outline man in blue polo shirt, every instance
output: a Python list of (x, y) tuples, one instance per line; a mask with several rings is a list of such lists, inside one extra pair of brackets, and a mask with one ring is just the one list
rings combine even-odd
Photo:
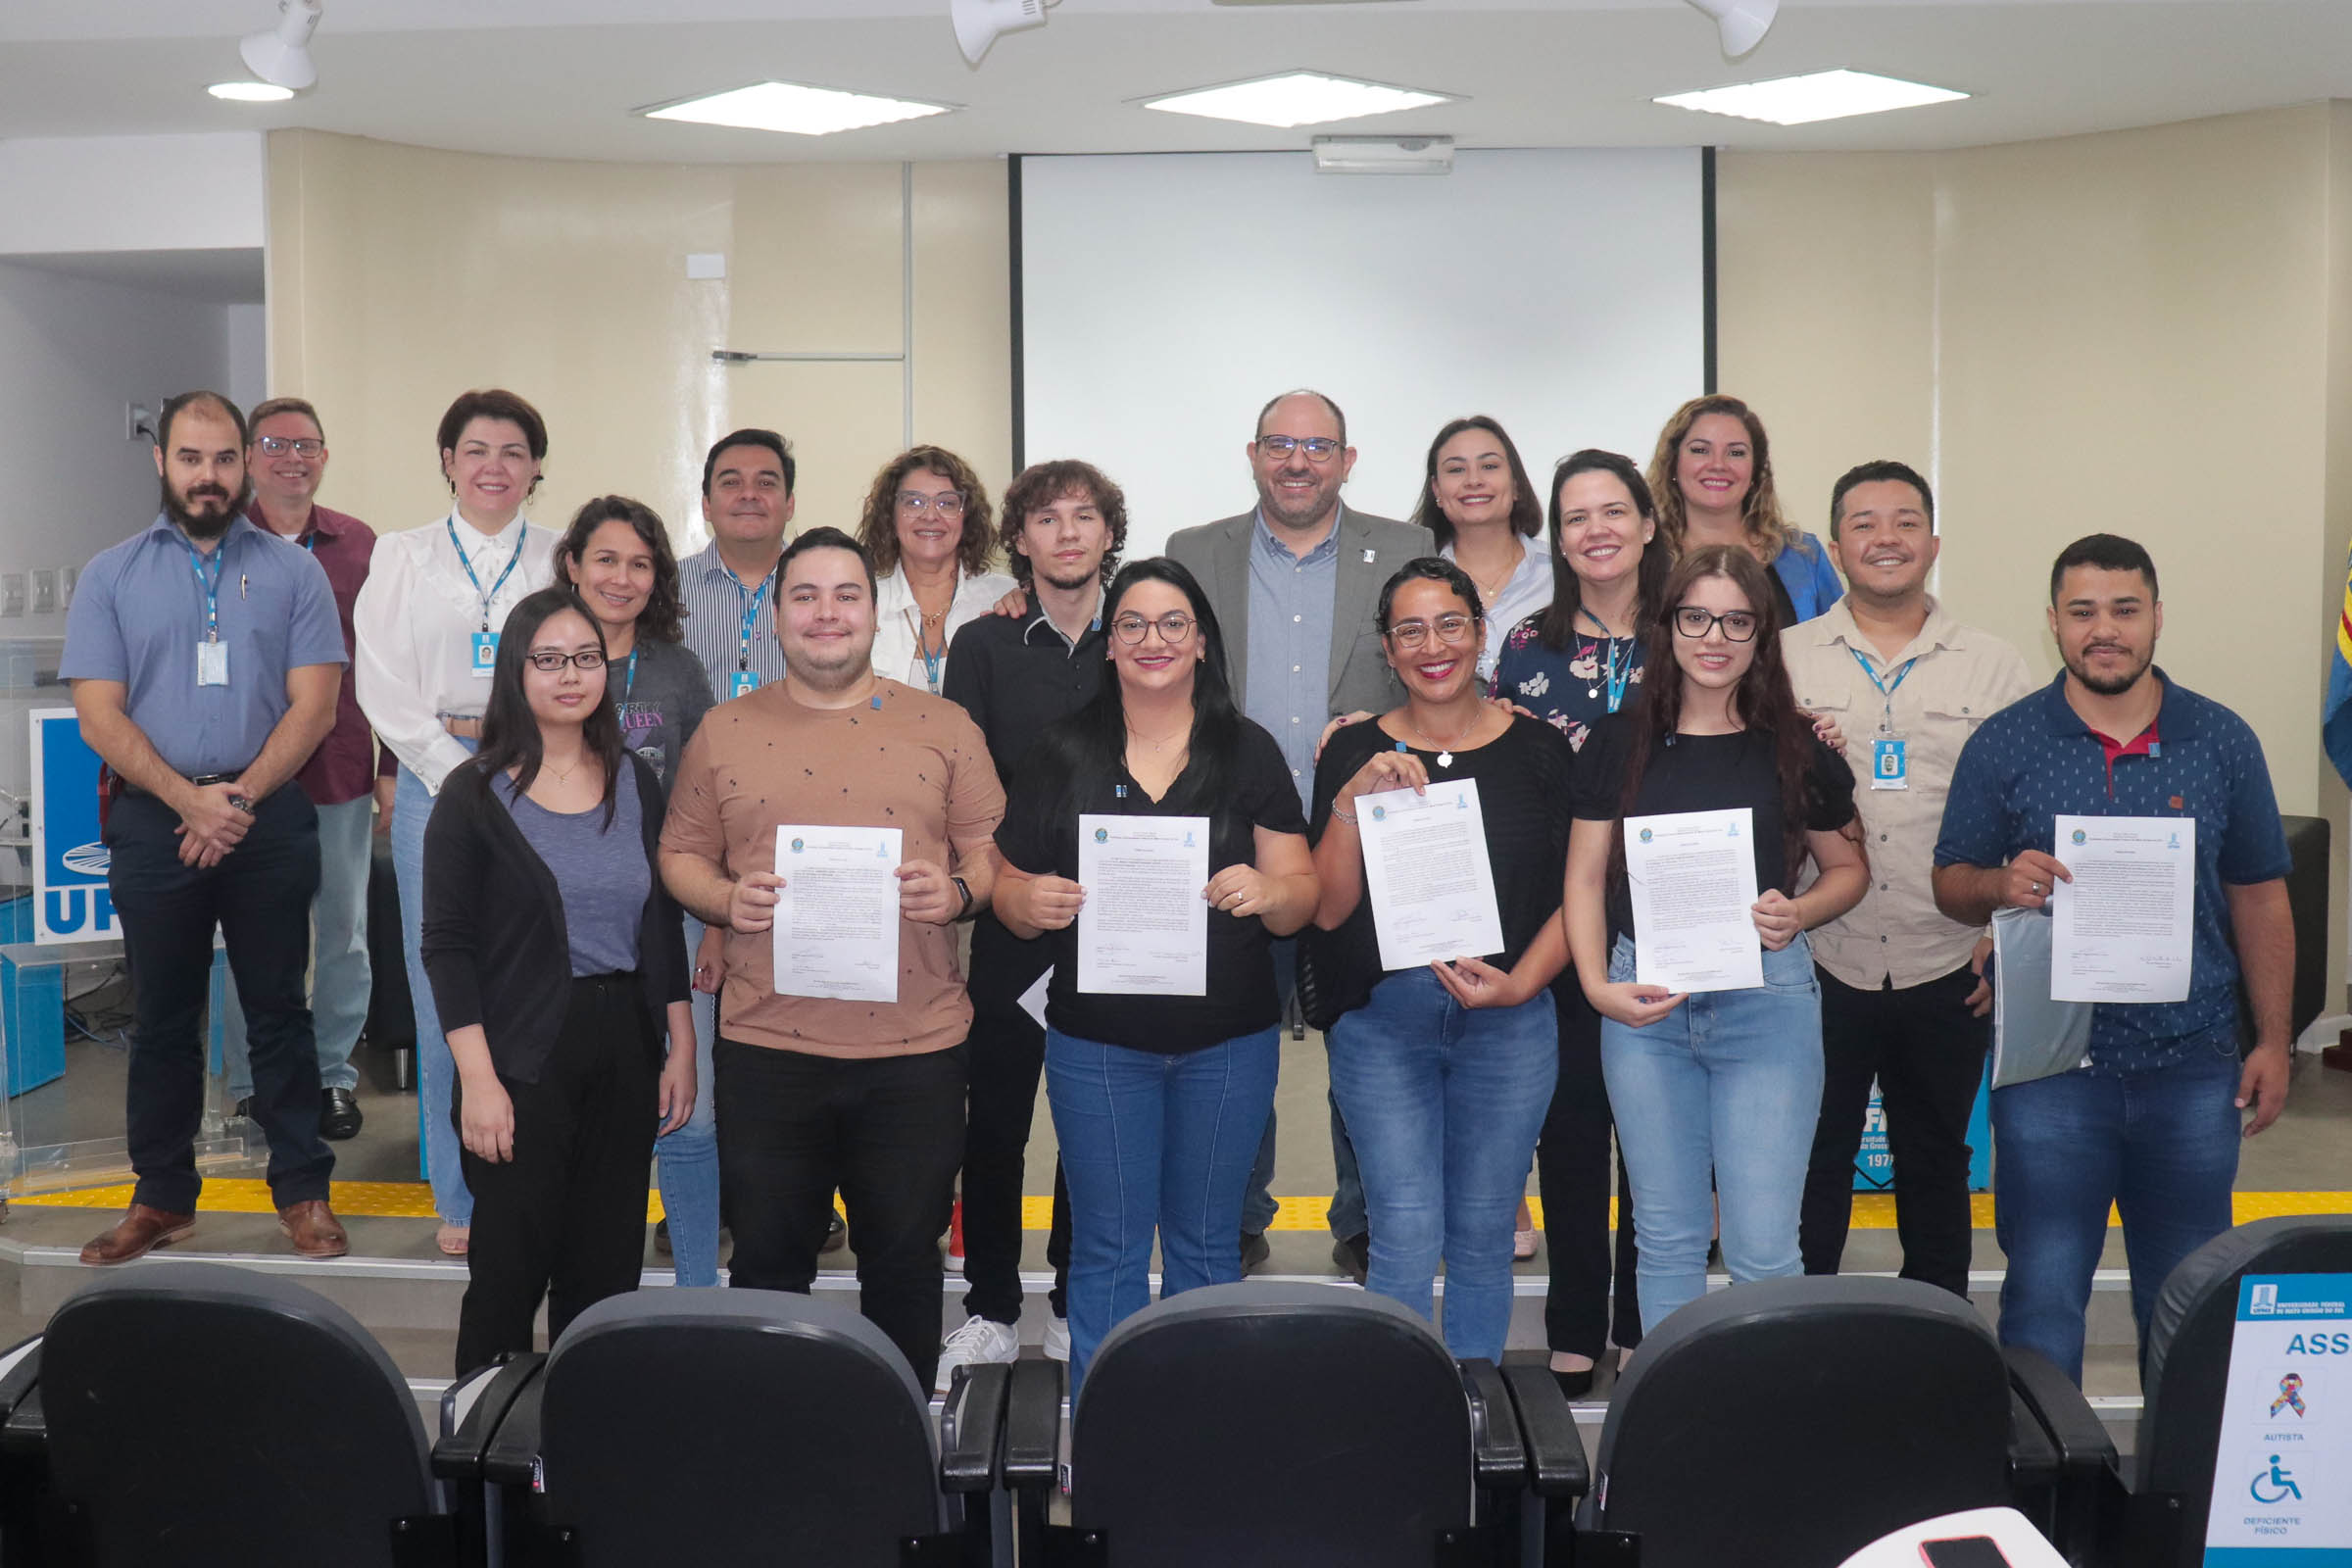
[[(2041, 909), (2070, 871), (2053, 853), (2056, 814), (2192, 818), (2197, 823), (2191, 986), (2184, 1002), (2096, 1004), (2085, 1065), (1992, 1093), (1997, 1236), (2008, 1262), (1999, 1325), (2002, 1343), (2032, 1348), (2081, 1381), (2085, 1309), (2113, 1203), (2121, 1211), (2141, 1347), (2157, 1295), (2173, 1268), (2199, 1245), (2230, 1228), (2239, 1139), (2265, 1130), (2282, 1110), (2288, 1080), (2293, 937), (2284, 882), (2290, 859), (2259, 740), (2236, 713), (2177, 684), (2151, 662), (2162, 620), (2155, 566), (2142, 547), (2102, 533), (2070, 544), (2052, 567), (2050, 623), (2066, 668), (2051, 685), (1989, 717), (1966, 744), (1956, 765), (1935, 855), (1935, 902), (1946, 916), (1974, 927), (2002, 906)], [(2253, 1049), (2242, 1056), (2237, 987), (2242, 976), (2253, 1011)]]
[(282, 1229), (303, 1256), (341, 1256), (348, 1243), (326, 1200), (333, 1156), (320, 1137), (321, 1088), (306, 988), (311, 906), (321, 876), (315, 808), (293, 777), (332, 728), (346, 655), (336, 606), (325, 572), (307, 552), (245, 518), (247, 428), (241, 413), (217, 393), (196, 391), (171, 399), (161, 414), (156, 457), (164, 510), (146, 530), (97, 556), (84, 570), (70, 614), (61, 674), (72, 683), (82, 734), (113, 773), (115, 794), (103, 837), (134, 992), (125, 1132), (137, 1188), (124, 1218), (81, 1250), (84, 1264), (119, 1264), (189, 1233), (201, 1185), (192, 1154), (204, 1093), (200, 1021), (207, 1002), (214, 927), (220, 929), (248, 1021), (254, 1107), (270, 1150), (268, 1177)]

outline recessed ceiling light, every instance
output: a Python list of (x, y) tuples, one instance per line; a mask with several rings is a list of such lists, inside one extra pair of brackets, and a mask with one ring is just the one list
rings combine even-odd
[(1787, 125), (1797, 124), (1966, 99), (1967, 93), (1861, 72), (1839, 69), (1821, 73), (1659, 97), (1654, 103)]
[(1397, 87), (1300, 71), (1145, 100), (1145, 108), (1284, 128), (1389, 113), (1457, 100), (1449, 95)]
[(641, 111), (648, 118), (807, 135), (820, 135), (949, 113), (954, 106), (908, 101), (773, 80)]
[(231, 81), (212, 84), (205, 89), (215, 98), (228, 101), (252, 103), (270, 103), (284, 101), (296, 96), (292, 89), (283, 86), (258, 81)]

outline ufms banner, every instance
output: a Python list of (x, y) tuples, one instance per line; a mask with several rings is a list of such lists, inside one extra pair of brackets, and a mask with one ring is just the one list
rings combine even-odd
[(73, 709), (34, 710), (29, 715), (33, 795), (30, 828), (34, 861), (35, 942), (44, 945), (109, 940), (120, 937), (108, 889), (109, 854), (100, 840), (97, 784), (100, 760), (83, 740)]

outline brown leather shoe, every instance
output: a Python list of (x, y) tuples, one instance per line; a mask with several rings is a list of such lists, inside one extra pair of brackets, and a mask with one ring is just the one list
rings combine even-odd
[(85, 1245), (78, 1255), (82, 1264), (96, 1266), (112, 1265), (138, 1258), (156, 1247), (170, 1244), (188, 1236), (196, 1222), (192, 1213), (172, 1213), (134, 1201), (119, 1223)]
[(279, 1209), (280, 1230), (293, 1242), (295, 1251), (304, 1257), (326, 1258), (344, 1256), (348, 1250), (348, 1236), (324, 1200), (313, 1200), (298, 1202)]

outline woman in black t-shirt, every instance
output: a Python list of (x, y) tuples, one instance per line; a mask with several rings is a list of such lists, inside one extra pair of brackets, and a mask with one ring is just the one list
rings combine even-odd
[[(1545, 724), (1484, 702), (1475, 670), (1483, 612), (1473, 581), (1452, 562), (1428, 557), (1409, 563), (1383, 587), (1378, 613), (1388, 661), (1406, 688), (1407, 702), (1376, 721), (1342, 730), (1327, 744), (1317, 769), (1313, 830), (1321, 898), (1305, 953), (1328, 1041), (1331, 1085), (1362, 1168), (1371, 1241), (1367, 1287), (1432, 1317), (1434, 1278), (1442, 1256), (1447, 1268), (1445, 1340), (1457, 1358), (1499, 1358), (1511, 1312), (1514, 1215), (1557, 1074), (1555, 1010), (1548, 990), (1568, 956), (1557, 913), (1569, 824), (1567, 789), (1572, 754), (1565, 738)], [(1387, 915), (1368, 894), (1363, 814), (1382, 820), (1400, 808), (1380, 796), (1406, 789), (1450, 815), (1476, 808), (1498, 917), (1500, 948), (1388, 968), (1380, 936)]]
[[(1315, 908), (1317, 886), (1294, 785), (1274, 738), (1240, 713), (1231, 695), (1217, 622), (1197, 580), (1177, 563), (1158, 557), (1123, 567), (1106, 593), (1107, 651), (1116, 676), (1083, 710), (1044, 731), (1016, 778), (996, 842), (1004, 865), (993, 900), (997, 915), (1019, 938), (1047, 934), (1055, 957), (1047, 992), (1046, 1080), (1070, 1200), (1072, 1234), (1067, 1298), (1073, 1394), (1109, 1328), (1148, 1303), (1154, 1230), (1162, 1257), (1162, 1296), (1241, 1278), (1236, 1248), (1245, 1183), (1271, 1106), (1277, 1073), (1279, 1013), (1270, 943), (1302, 927)], [(1200, 982), (1164, 984), (1086, 972), (1077, 939), (1090, 891), (1078, 883), (1080, 831), (1108, 836), (1085, 814), (1163, 818), (1169, 834), (1206, 834), (1208, 881), (1169, 895), (1206, 902), (1206, 961)]]
[[(1710, 1178), (1720, 1192), (1722, 1255), (1735, 1282), (1799, 1274), (1798, 1214), (1822, 1082), (1819, 992), (1804, 932), (1852, 908), (1868, 886), (1848, 766), (1816, 737), (1795, 705), (1779, 647), (1780, 615), (1764, 569), (1746, 550), (1714, 545), (1686, 555), (1668, 580), (1645, 662), (1654, 676), (1645, 702), (1597, 725), (1579, 760), (1563, 910), (1579, 980), (1602, 1021), (1602, 1060), (1641, 1232), (1640, 1288), (1643, 1333), (1703, 1292), (1711, 1222)], [(1618, 828), (1629, 818), (1712, 810), (1741, 811), (1726, 828), (1747, 838), (1760, 896), (1749, 911), (1761, 948), (1761, 986), (1680, 993), (1638, 980), (1637, 940)], [(1793, 897), (1808, 858), (1821, 874)]]

